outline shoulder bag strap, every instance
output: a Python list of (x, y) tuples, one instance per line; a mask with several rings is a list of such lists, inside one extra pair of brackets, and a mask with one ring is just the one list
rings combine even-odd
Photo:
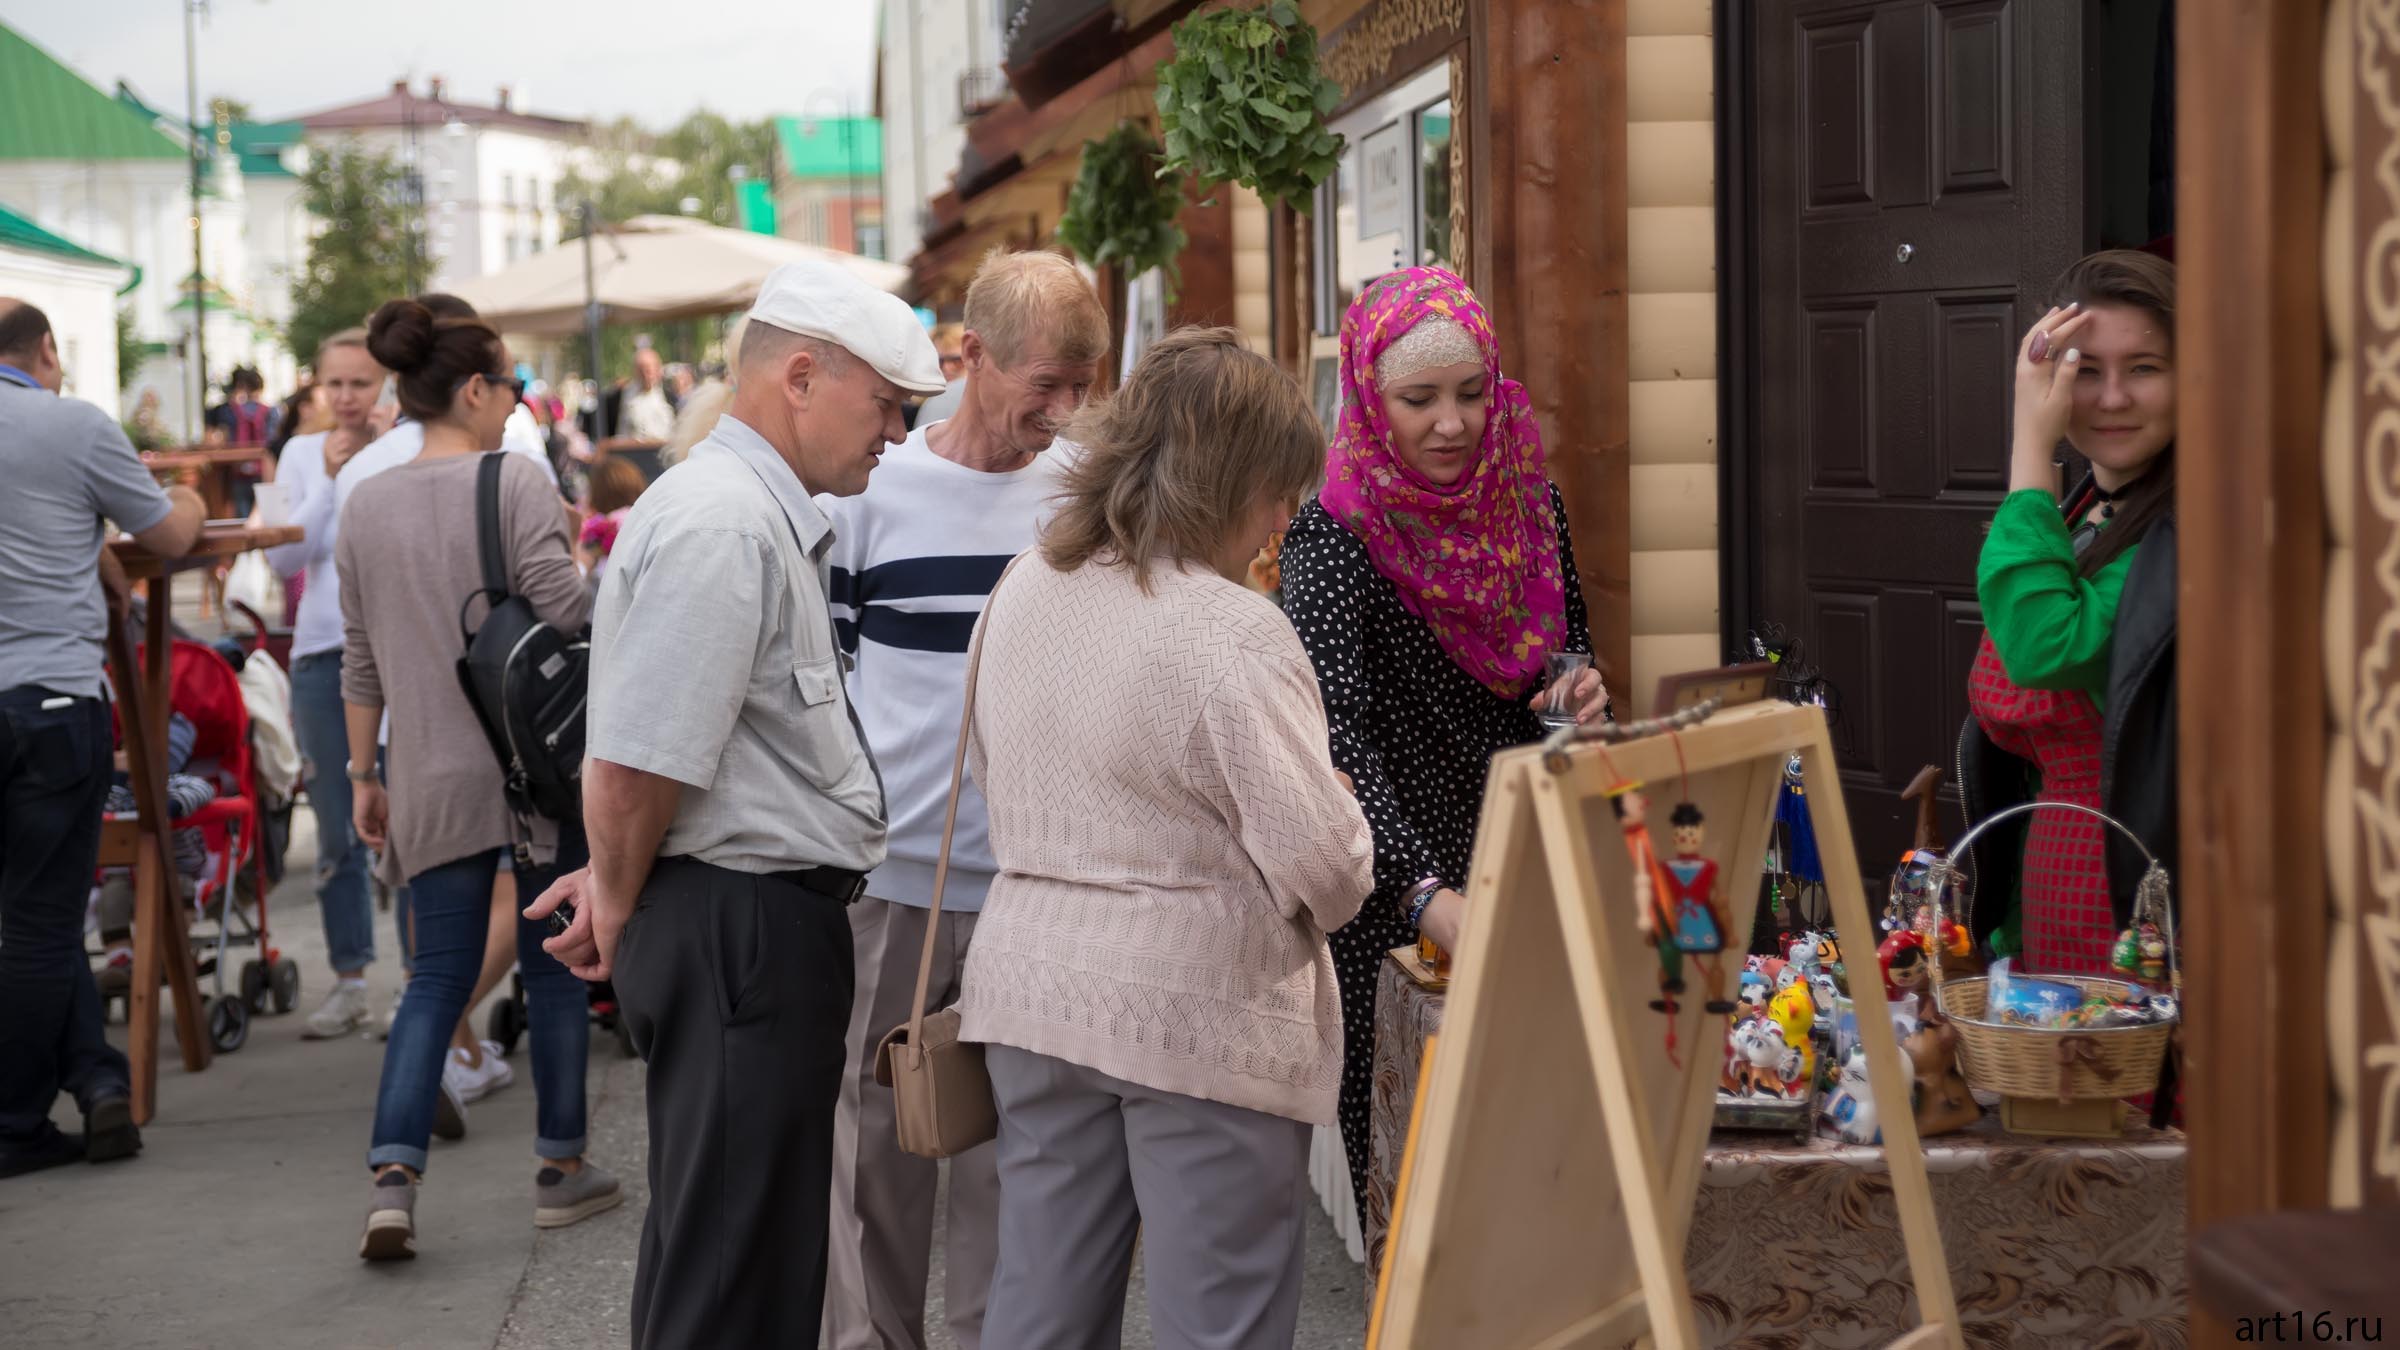
[(504, 556), (500, 515), (500, 485), (503, 451), (485, 453), (478, 467), (477, 494), (477, 525), (484, 589), (489, 593), (494, 604), (509, 594)]
[(938, 939), (938, 926), (950, 863), (953, 837), (963, 779), (963, 768), (972, 722), (982, 645), (999, 588), (1031, 551), (1011, 560), (985, 601), (983, 621), (977, 628), (970, 649), (964, 691), (964, 707), (953, 760), (949, 798), (945, 816), (930, 913), (927, 922), (905, 1048), (913, 1064), (920, 1062), (924, 1053), (923, 1030), (930, 980)]

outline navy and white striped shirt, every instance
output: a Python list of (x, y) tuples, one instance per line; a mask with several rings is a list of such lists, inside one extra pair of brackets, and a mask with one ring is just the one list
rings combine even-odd
[[(1070, 447), (1058, 444), (1022, 469), (998, 474), (966, 468), (933, 454), (922, 425), (903, 444), (886, 451), (861, 496), (817, 499), (834, 525), (829, 598), (841, 644), (854, 657), (849, 693), (884, 778), (889, 829), (889, 857), (869, 880), (869, 895), (919, 907), (930, 905), (963, 697), (967, 654), (974, 625), (1002, 571), (1014, 556), (1034, 546), (1060, 486)], [(962, 791), (945, 909), (977, 911), (995, 870), (983, 801), (970, 780)]]

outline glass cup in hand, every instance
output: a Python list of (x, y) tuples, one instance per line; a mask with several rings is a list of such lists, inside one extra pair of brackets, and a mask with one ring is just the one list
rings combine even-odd
[(1591, 667), (1592, 655), (1580, 652), (1552, 651), (1545, 656), (1544, 692), (1538, 701), (1537, 710), (1545, 726), (1552, 729), (1574, 725), (1578, 719), (1576, 689), (1582, 673)]

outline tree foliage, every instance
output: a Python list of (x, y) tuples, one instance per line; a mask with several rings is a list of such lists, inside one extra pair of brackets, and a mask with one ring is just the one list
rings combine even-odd
[(130, 302), (119, 305), (116, 315), (116, 350), (118, 366), (118, 379), (121, 386), (130, 385), (148, 353), (147, 345), (141, 337)]
[(1166, 154), (1161, 175), (1193, 174), (1204, 184), (1234, 182), (1253, 189), (1266, 199), (1309, 210), (1315, 187), (1336, 170), (1344, 139), (1327, 128), (1324, 118), (1340, 102), (1340, 86), (1319, 72), (1317, 35), (1291, 0), (1274, 0), (1259, 10), (1227, 8), (1198, 13), (1178, 23), (1173, 30), (1175, 56), (1159, 66), (1156, 97)]
[(294, 313), (286, 335), (289, 349), (306, 364), (326, 336), (363, 323), (380, 303), (404, 294), (430, 273), (421, 236), (410, 231), (405, 172), (387, 155), (341, 147), (313, 156), (302, 180), (306, 209), (324, 227), (311, 243), (305, 268), (293, 287)]
[[(663, 134), (650, 134), (627, 118), (596, 129), (592, 138), (599, 165), (595, 174), (572, 172), (562, 179), (557, 195), (563, 211), (590, 199), (602, 221), (623, 221), (642, 214), (683, 214), (686, 200), (697, 202), (696, 218), (727, 226), (738, 224), (733, 169), (740, 165), (751, 178), (770, 178), (780, 149), (771, 119), (739, 124), (703, 109)], [(565, 221), (566, 238), (580, 237), (581, 222), (572, 217)]]
[(1161, 146), (1143, 124), (1126, 121), (1107, 136), (1085, 143), (1076, 179), (1057, 227), (1057, 239), (1093, 265), (1114, 264), (1130, 279), (1154, 268), (1166, 268), (1169, 294), (1180, 283), (1175, 259), (1188, 240), (1176, 220), (1183, 206), (1180, 176), (1160, 177)]

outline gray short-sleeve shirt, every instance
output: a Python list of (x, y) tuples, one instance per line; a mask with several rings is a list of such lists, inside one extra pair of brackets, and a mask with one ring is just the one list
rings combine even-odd
[(0, 512), (0, 691), (30, 684), (80, 696), (105, 695), (104, 656), (107, 616), (97, 568), (104, 518), (131, 532), (146, 530), (166, 519), (172, 505), (115, 421), (93, 404), (52, 394), (12, 369), (0, 371), (0, 482), (8, 497)]
[(771, 445), (730, 415), (682, 463), (659, 478), (634, 505), (612, 550), (594, 608), (588, 754), (676, 780), (685, 788), (659, 852), (755, 873), (823, 866), (869, 871), (885, 859), (882, 791), (850, 712), (825, 589), (832, 528)]

